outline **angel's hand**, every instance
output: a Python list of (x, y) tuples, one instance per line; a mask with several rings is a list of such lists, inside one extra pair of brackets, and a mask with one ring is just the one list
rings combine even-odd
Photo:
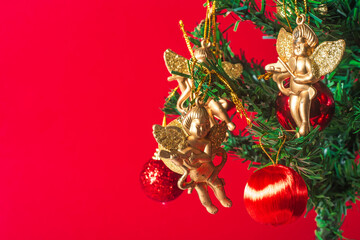
[(296, 94), (294, 92), (289, 89), (291, 88), (285, 88), (281, 90), (282, 93), (287, 96), (294, 95)]
[(302, 82), (303, 78), (298, 76), (297, 75), (294, 79), (293, 78), (294, 82), (298, 84), (302, 84)]
[(191, 161), (189, 162), (193, 162), (196, 158), (194, 152), (191, 152), (189, 158), (187, 158)]
[(275, 70), (274, 66), (270, 65), (266, 65), (265, 68), (266, 71), (269, 72), (274, 72)]
[(277, 67), (271, 66), (270, 66), (266, 68), (266, 71), (273, 72), (277, 72), (281, 71), (281, 69)]
[(197, 162), (199, 163), (193, 163), (186, 159), (184, 161), (184, 166), (185, 166), (190, 169), (196, 169), (200, 167), (201, 165), (201, 163)]
[(183, 164), (183, 161), (182, 160), (178, 154), (172, 154), (170, 155), (170, 159), (175, 165), (180, 166), (184, 165)]
[(278, 61), (277, 63), (269, 64), (265, 66), (265, 69), (267, 72), (278, 73), (284, 72), (284, 68), (283, 70), (282, 65), (281, 67)]

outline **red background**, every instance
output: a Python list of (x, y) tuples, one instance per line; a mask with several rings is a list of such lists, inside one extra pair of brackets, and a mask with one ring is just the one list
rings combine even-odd
[[(118, 1), (21, 0), (0, 2), (0, 240), (77, 239), (197, 239), (314, 239), (313, 232), (315, 228), (314, 212), (290, 225), (278, 227), (266, 226), (255, 223), (248, 215), (244, 207), (242, 197), (244, 186), (251, 172), (246, 170), (247, 165), (233, 159), (229, 160), (222, 173), (227, 183), (226, 190), (233, 203), (232, 209), (221, 208), (216, 216), (209, 215), (201, 205), (195, 193), (191, 195), (183, 194), (176, 200), (165, 205), (160, 204), (147, 198), (141, 190), (138, 177), (142, 166), (152, 155), (157, 146), (151, 131), (152, 124), (161, 123), (162, 117), (161, 108), (168, 91), (176, 85), (166, 81), (168, 74), (162, 56), (165, 49), (169, 48), (185, 56), (189, 56), (177, 23), (182, 18), (187, 29), (191, 30), (204, 16), (203, 1)], [(263, 40), (261, 32), (250, 23), (241, 23), (237, 32), (230, 34), (233, 49), (238, 53), (240, 48), (244, 49), (248, 58), (265, 59), (266, 64), (277, 59), (273, 40)], [(348, 237), (357, 239), (360, 235), (357, 220), (360, 215), (357, 210), (350, 210), (343, 227)]]

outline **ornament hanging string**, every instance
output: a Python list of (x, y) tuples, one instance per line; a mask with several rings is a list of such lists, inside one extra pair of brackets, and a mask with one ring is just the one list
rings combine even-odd
[(211, 28), (212, 26), (213, 42), (213, 46), (216, 46), (216, 18), (215, 14), (216, 6), (216, 1), (213, 2), (213, 3), (211, 15), (212, 21)]
[(288, 18), (287, 15), (286, 9), (285, 6), (285, 0), (283, 0), (283, 8), (285, 17), (291, 32), (293, 31)]
[(204, 32), (204, 37), (205, 43), (208, 43), (210, 41), (210, 37), (211, 31), (212, 29), (213, 37), (213, 46), (215, 46), (216, 42), (216, 37), (215, 26), (216, 22), (215, 13), (216, 5), (216, 1), (214, 1), (212, 7), (210, 7), (210, 3), (209, 0), (207, 0), (207, 8), (205, 21)]
[(207, 7), (205, 21), (204, 32), (204, 36), (203, 36), (206, 44), (208, 42), (208, 38), (210, 34), (210, 30), (209, 33), (208, 35), (208, 31), (208, 25), (209, 19), (208, 17), (210, 13), (209, 14), (210, 9), (209, 11), (210, 6), (209, 8), (210, 5), (209, 0), (207, 0)]
[[(299, 18), (302, 16), (299, 14), (299, 10), (297, 6), (297, 0), (293, 1), (295, 2), (295, 12), (297, 16), (297, 18)], [(308, 9), (307, 3), (307, 0), (304, 0), (304, 11), (306, 17)], [(308, 24), (310, 24), (310, 14), (308, 17)], [(285, 15), (286, 17), (286, 13), (285, 11)], [(310, 8), (309, 9), (310, 11)]]
[(285, 136), (282, 131), (282, 135), (283, 141), (277, 153), (276, 160), (275, 162), (268, 153), (263, 146), (262, 141), (263, 136), (267, 134), (267, 132), (263, 134), (262, 135), (259, 139), (259, 144), (261, 148), (264, 152), (269, 158), (273, 164), (273, 165), (277, 165), (278, 163), (279, 155), (284, 144), (285, 144), (286, 140), (286, 134)]

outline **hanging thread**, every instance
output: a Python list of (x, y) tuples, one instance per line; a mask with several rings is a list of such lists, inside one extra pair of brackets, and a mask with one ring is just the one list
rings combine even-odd
[(262, 135), (259, 139), (259, 144), (261, 148), (264, 152), (269, 158), (273, 164), (273, 165), (277, 165), (278, 163), (279, 155), (283, 146), (285, 144), (286, 138), (286, 134), (285, 136), (282, 132), (283, 140), (283, 141), (277, 153), (276, 160), (275, 162), (268, 153), (263, 146), (262, 141), (263, 136), (267, 134), (267, 132), (263, 134)]
[[(301, 17), (299, 13), (299, 10), (297, 6), (297, 0), (295, 0), (295, 12), (297, 16), (297, 18)], [(304, 7), (305, 17), (307, 14), (308, 8), (307, 4), (307, 0), (304, 0)], [(308, 24), (310, 24), (310, 14), (308, 17)]]
[(283, 0), (283, 8), (285, 17), (291, 32), (293, 31), (288, 18), (287, 16), (287, 12), (285, 6), (285, 0)]

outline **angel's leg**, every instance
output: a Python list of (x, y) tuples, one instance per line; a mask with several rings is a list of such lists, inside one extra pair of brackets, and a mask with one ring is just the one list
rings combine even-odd
[(208, 183), (208, 184), (212, 189), (214, 192), (216, 197), (224, 207), (231, 207), (232, 205), (232, 203), (230, 199), (226, 196), (224, 188), (224, 184), (221, 178), (216, 177), (213, 181), (209, 182)]
[(229, 130), (232, 131), (235, 129), (235, 124), (231, 122), (231, 120), (227, 113), (227, 111), (223, 108), (222, 104), (213, 99), (209, 101), (208, 106), (211, 110), (212, 114), (221, 120), (226, 122)]
[(196, 190), (198, 194), (200, 200), (202, 204), (207, 210), (209, 213), (213, 214), (217, 213), (218, 210), (217, 207), (213, 205), (209, 196), (209, 195), (206, 183), (197, 183), (195, 187)]
[[(186, 88), (182, 92), (177, 102), (177, 108), (179, 112), (184, 113), (184, 102), (190, 97), (191, 93), (191, 88), (190, 84), (187, 80), (183, 82), (185, 84), (181, 87)], [(180, 84), (179, 85), (180, 87)]]
[[(298, 128), (299, 127), (300, 127), (302, 122), (300, 117), (299, 110), (299, 99), (300, 99), (298, 95), (293, 94), (291, 95), (290, 96), (289, 103), (290, 107), (290, 111), (291, 115), (295, 122)], [(295, 125), (294, 127), (296, 127)]]
[(301, 120), (302, 122), (300, 127), (299, 132), (301, 136), (304, 136), (310, 132), (310, 112), (311, 102), (310, 98), (309, 93), (308, 91), (302, 91), (299, 96), (300, 98), (300, 104), (299, 109)]

